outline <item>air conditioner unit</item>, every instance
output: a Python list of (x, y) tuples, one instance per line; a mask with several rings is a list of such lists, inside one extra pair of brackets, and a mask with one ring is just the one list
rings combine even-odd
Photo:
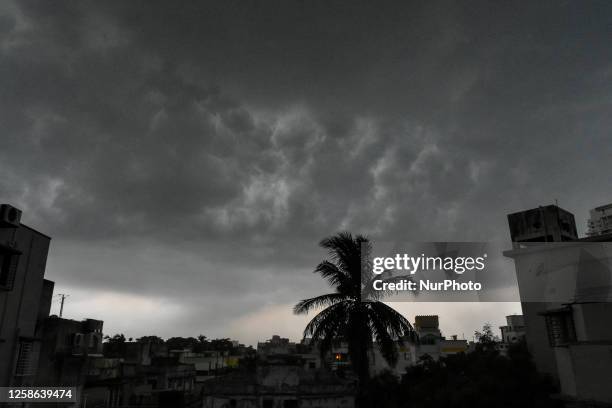
[(22, 211), (10, 205), (6, 204), (2, 204), (0, 207), (0, 226), (16, 228), (20, 226), (20, 222), (22, 213)]

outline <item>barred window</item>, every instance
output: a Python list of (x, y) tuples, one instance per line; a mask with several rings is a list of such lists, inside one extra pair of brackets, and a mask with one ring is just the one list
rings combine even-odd
[(35, 374), (35, 365), (37, 360), (36, 356), (36, 352), (35, 343), (32, 341), (21, 341), (20, 343), (18, 356), (15, 369), (15, 376), (30, 376)]
[(556, 311), (545, 315), (547, 329), (550, 346), (555, 347), (562, 346), (576, 341), (576, 334), (571, 310), (562, 311)]

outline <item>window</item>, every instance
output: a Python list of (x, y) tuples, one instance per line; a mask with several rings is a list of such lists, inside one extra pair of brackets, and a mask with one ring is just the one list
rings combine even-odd
[(574, 324), (570, 308), (565, 310), (550, 312), (545, 315), (547, 329), (550, 346), (555, 347), (562, 346), (576, 341), (576, 336)]
[(95, 349), (96, 351), (100, 342), (98, 337), (96, 334), (92, 333), (90, 333), (89, 336), (89, 347)]
[(33, 341), (21, 341), (19, 347), (19, 351), (15, 369), (15, 376), (29, 376), (34, 375), (35, 371), (35, 363), (36, 363), (34, 343)]
[(437, 343), (437, 339), (436, 336), (430, 334), (426, 334), (428, 335), (424, 335), (420, 340), (420, 343), (423, 345), (434, 345)]
[(8, 291), (12, 290), (16, 274), (19, 256), (19, 254), (0, 248), (0, 290), (4, 290)]

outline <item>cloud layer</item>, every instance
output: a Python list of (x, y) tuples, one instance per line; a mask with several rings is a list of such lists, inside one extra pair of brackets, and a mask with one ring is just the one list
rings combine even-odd
[[(200, 325), (219, 335), (259, 309), (292, 302), (326, 289), (309, 271), (324, 255), (315, 245), (322, 237), (342, 229), (365, 233), (375, 240), (507, 240), (506, 213), (555, 201), (575, 214), (582, 230), (588, 209), (612, 200), (609, 190), (612, 68), (608, 26), (609, 3), (541, 2), (521, 6), (484, 2), (466, 7), (455, 3), (329, 2), (227, 2), (173, 5), (166, 2), (80, 3), (5, 2), (0, 10), (0, 118), (3, 146), (0, 150), (0, 199), (24, 208), (24, 221), (54, 237), (47, 275), (77, 295), (131, 296), (174, 305), (176, 329), (185, 333)], [(137, 323), (148, 309), (144, 306), (124, 315), (138, 335), (152, 326)], [(107, 320), (107, 328), (129, 327)]]

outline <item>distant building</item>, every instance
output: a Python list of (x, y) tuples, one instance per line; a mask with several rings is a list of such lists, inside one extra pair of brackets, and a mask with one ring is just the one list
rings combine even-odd
[(102, 357), (102, 335), (103, 321), (88, 319), (81, 321), (60, 318), (56, 316), (51, 316), (44, 321), (41, 333), (41, 345), (36, 382), (41, 385), (54, 386), (68, 385), (77, 387), (81, 387), (87, 382), (88, 369), (91, 359)]
[[(128, 407), (201, 406), (201, 399), (195, 390), (195, 369), (193, 365), (180, 363), (175, 357), (169, 357), (167, 351), (161, 344), (129, 342), (104, 343), (94, 347), (95, 339), (75, 349), (70, 347), (50, 347), (51, 354), (41, 355), (41, 364), (46, 361), (49, 366), (47, 370), (41, 369), (41, 373), (49, 373), (48, 385), (67, 385), (76, 386), (78, 391), (79, 406), (105, 408)], [(102, 322), (89, 320), (81, 322), (60, 319), (64, 322), (55, 322), (56, 332), (60, 332), (77, 344), (80, 336), (74, 330), (86, 331), (84, 338), (98, 338), (87, 334), (101, 333)], [(94, 331), (87, 332), (95, 322), (99, 323)], [(164, 405), (167, 398), (171, 399), (170, 405)], [(81, 329), (74, 323), (82, 323)]]
[(189, 352), (191, 351), (173, 352), (178, 358), (178, 362), (194, 365), (196, 372), (196, 381), (198, 383), (212, 379), (220, 375), (224, 375), (228, 369), (237, 367), (238, 363), (238, 358), (235, 356), (230, 356), (228, 351), (221, 351), (211, 350), (199, 353)]
[(451, 355), (468, 351), (468, 344), (467, 340), (459, 339), (454, 335), (449, 338), (443, 336), (439, 327), (439, 317), (436, 315), (420, 315), (415, 316), (414, 329), (416, 333), (416, 338), (404, 338), (402, 344), (398, 344), (399, 354), (397, 363), (395, 367), (389, 367), (378, 348), (375, 349), (375, 357), (374, 372), (377, 373), (383, 370), (390, 370), (400, 376), (403, 375), (408, 367), (420, 364), (423, 358), (429, 357), (435, 360)]
[(501, 355), (507, 357), (510, 349), (513, 345), (524, 341), (526, 335), (525, 330), (524, 317), (521, 315), (511, 315), (506, 317), (507, 324), (504, 326), (500, 326), (501, 334), (501, 340), (496, 344), (496, 348)]
[(612, 234), (612, 203), (606, 205), (600, 206), (590, 210), (590, 218), (588, 221), (588, 232), (585, 234), (588, 236), (594, 236), (608, 234)]
[(172, 406), (182, 406), (186, 405), (201, 406), (201, 398), (196, 393), (196, 368), (194, 364), (182, 362), (179, 355), (170, 353), (165, 344), (159, 344), (146, 342), (107, 342), (103, 344), (104, 358), (93, 360), (89, 368), (88, 385), (83, 393), (89, 402), (95, 400), (99, 402), (107, 401), (106, 407), (140, 406), (151, 407), (164, 406), (163, 401), (170, 395), (175, 401)]
[(3, 203), (0, 207), (0, 386), (28, 386), (34, 384), (41, 345), (40, 338), (41, 323), (49, 314), (53, 291), (54, 283), (44, 279), (47, 256), (51, 238), (21, 223), (21, 211)]
[[(397, 342), (398, 358), (396, 365), (391, 367), (384, 358), (379, 346), (375, 344), (369, 355), (370, 360), (371, 374), (375, 375), (385, 371), (390, 371), (398, 376), (405, 374), (407, 368), (419, 364), (422, 358), (427, 356), (435, 360), (451, 355), (468, 351), (468, 344), (467, 340), (458, 339), (456, 335), (446, 338), (442, 335), (439, 326), (439, 317), (434, 315), (415, 316), (414, 328), (416, 333), (415, 339), (407, 337)], [(328, 363), (332, 369), (338, 369), (344, 367), (350, 367), (350, 361), (348, 353), (348, 344), (344, 342), (332, 348)]]
[[(257, 355), (259, 359), (267, 363), (271, 363), (275, 364), (281, 361), (286, 361), (287, 356), (291, 357), (292, 364), (301, 366), (307, 370), (318, 369), (322, 368), (323, 364), (319, 350), (316, 344), (311, 343), (310, 339), (305, 339), (299, 343), (292, 342), (277, 335), (273, 335), (272, 338), (264, 342), (259, 342), (257, 348)], [(347, 359), (345, 355), (341, 356), (337, 351), (332, 358), (331, 364), (334, 368), (345, 363)]]
[(525, 326), (524, 317), (521, 315), (511, 315), (506, 317), (507, 324), (500, 327), (501, 333), (501, 341), (507, 344), (512, 344), (517, 343), (525, 339)]
[(286, 338), (282, 338), (277, 335), (273, 335), (272, 338), (264, 342), (258, 342), (257, 347), (257, 353), (261, 355), (282, 354), (294, 354), (296, 351), (296, 343), (290, 341)]
[(342, 378), (327, 370), (307, 370), (300, 366), (284, 361), (262, 365), (251, 371), (242, 370), (234, 372), (226, 376), (211, 380), (203, 383), (204, 408), (230, 407), (243, 408), (288, 408), (311, 407), (334, 408), (338, 407), (351, 408), (355, 407), (355, 397), (356, 389), (354, 381)]
[[(514, 260), (524, 319), (526, 343), (539, 371), (550, 375), (558, 381), (563, 396), (580, 401), (594, 401), (602, 403), (612, 403), (612, 353), (612, 302), (595, 300), (601, 289), (594, 279), (610, 280), (610, 267), (611, 263), (609, 246), (599, 251), (584, 250), (589, 243), (612, 242), (612, 234), (595, 235), (580, 239), (575, 234), (575, 224), (566, 225), (574, 219), (573, 215), (555, 206), (547, 206), (508, 215), (510, 231), (513, 242), (513, 249), (503, 253)], [(545, 293), (555, 295), (554, 300), (550, 301), (527, 298), (526, 294), (533, 290), (534, 277), (550, 276), (548, 270), (563, 270), (563, 275), (549, 278), (559, 288), (563, 289), (562, 283), (577, 288), (570, 296), (559, 298), (558, 290), (547, 289)], [(525, 242), (554, 242), (555, 244), (536, 244), (524, 245)], [(537, 224), (530, 228), (529, 223)]]
[(120, 358), (122, 362), (127, 363), (147, 366), (151, 364), (152, 360), (158, 357), (168, 357), (169, 355), (168, 349), (166, 343), (158, 343), (147, 341), (134, 341), (116, 342), (108, 341), (103, 344), (103, 355), (107, 358)]
[(442, 338), (441, 332), (439, 328), (439, 317), (436, 315), (420, 315), (415, 317), (414, 328), (419, 340), (419, 344), (424, 345), (434, 344), (438, 342), (438, 340)]

